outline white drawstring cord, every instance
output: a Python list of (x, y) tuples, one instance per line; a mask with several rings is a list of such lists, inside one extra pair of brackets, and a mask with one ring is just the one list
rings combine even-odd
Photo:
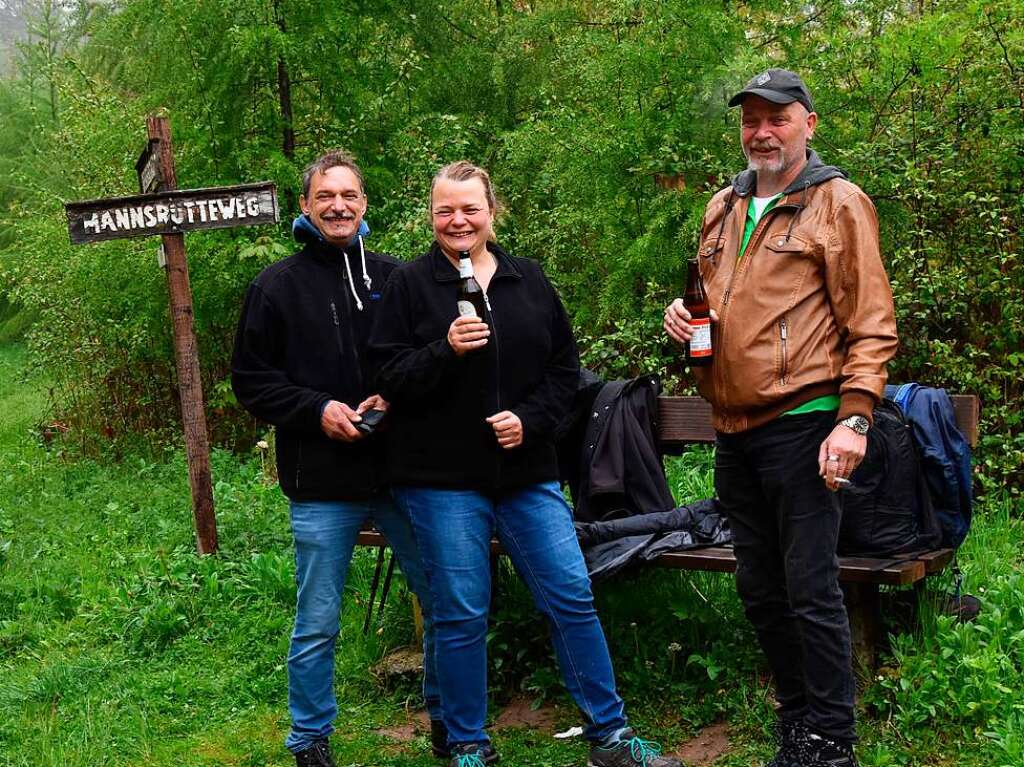
[(367, 290), (370, 291), (372, 284), (372, 280), (368, 274), (367, 270), (364, 245), (362, 236), (358, 234), (359, 247), (360, 251), (363, 280)]
[(344, 251), (344, 254), (346, 266), (346, 272), (351, 292), (355, 300), (358, 311), (363, 311), (363, 305), (358, 295), (356, 290), (348, 257), (347, 251)]

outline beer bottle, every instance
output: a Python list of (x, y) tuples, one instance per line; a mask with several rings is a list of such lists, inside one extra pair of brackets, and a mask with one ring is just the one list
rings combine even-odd
[(458, 288), (458, 310), (459, 316), (474, 316), (485, 319), (485, 304), (483, 291), (475, 277), (469, 251), (460, 251), (459, 256), (459, 268), (460, 282)]
[(689, 323), (693, 328), (693, 335), (686, 347), (686, 363), (691, 366), (707, 366), (713, 362), (710, 309), (704, 285), (699, 270), (698, 260), (694, 258), (689, 260), (686, 289), (683, 298), (683, 303), (691, 316)]

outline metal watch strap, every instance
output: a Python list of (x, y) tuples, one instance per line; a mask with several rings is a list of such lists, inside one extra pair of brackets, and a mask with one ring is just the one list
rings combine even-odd
[(839, 421), (838, 423), (849, 428), (859, 435), (866, 435), (870, 427), (870, 422), (864, 416), (858, 415), (853, 415)]

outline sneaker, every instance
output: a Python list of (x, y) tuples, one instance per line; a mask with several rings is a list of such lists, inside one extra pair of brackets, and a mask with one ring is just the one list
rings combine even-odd
[(489, 745), (473, 744), (464, 744), (454, 746), (451, 751), (451, 760), (448, 767), (484, 767), (493, 761), (497, 761), (497, 755)]
[(804, 767), (858, 767), (852, 743), (840, 741), (836, 741), (809, 731), (805, 731), (800, 744), (800, 758)]
[(628, 728), (619, 732), (616, 739), (610, 743), (594, 744), (591, 748), (588, 760), (588, 767), (683, 767), (678, 759), (660, 756), (662, 746), (652, 741), (647, 741), (635, 736), (632, 730)]
[(806, 733), (802, 720), (798, 719), (776, 719), (774, 733), (777, 749), (775, 756), (770, 762), (766, 763), (763, 767), (804, 767), (801, 757), (801, 751), (800, 747)]
[[(448, 732), (447, 728), (442, 720), (431, 720), (431, 751), (434, 756), (443, 759), (450, 759), (453, 755), (452, 750), (448, 744)], [(490, 743), (478, 747), (483, 753), (484, 761), (488, 766), (499, 761), (500, 757), (492, 745)]]
[(331, 754), (330, 747), (327, 739), (321, 739), (313, 742), (311, 746), (294, 754), (297, 767), (336, 767), (335, 763)]

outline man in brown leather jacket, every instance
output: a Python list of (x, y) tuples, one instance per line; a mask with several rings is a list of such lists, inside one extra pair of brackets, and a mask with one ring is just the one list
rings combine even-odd
[[(699, 262), (712, 310), (714, 363), (694, 371), (700, 393), (711, 403), (717, 435), (715, 489), (732, 527), (737, 563), (737, 589), (774, 674), (778, 707), (778, 751), (768, 767), (855, 767), (854, 687), (849, 626), (838, 581), (837, 543), (842, 507), (842, 488), (864, 455), (873, 406), (880, 399), (886, 379), (886, 365), (897, 345), (892, 295), (880, 257), (876, 211), (868, 197), (837, 168), (824, 165), (807, 146), (818, 124), (809, 93), (798, 74), (775, 68), (755, 76), (729, 103), (742, 109), (741, 144), (749, 166), (711, 200), (704, 215)], [(664, 329), (676, 342), (686, 343), (692, 335), (689, 314), (677, 298), (665, 311)]]

